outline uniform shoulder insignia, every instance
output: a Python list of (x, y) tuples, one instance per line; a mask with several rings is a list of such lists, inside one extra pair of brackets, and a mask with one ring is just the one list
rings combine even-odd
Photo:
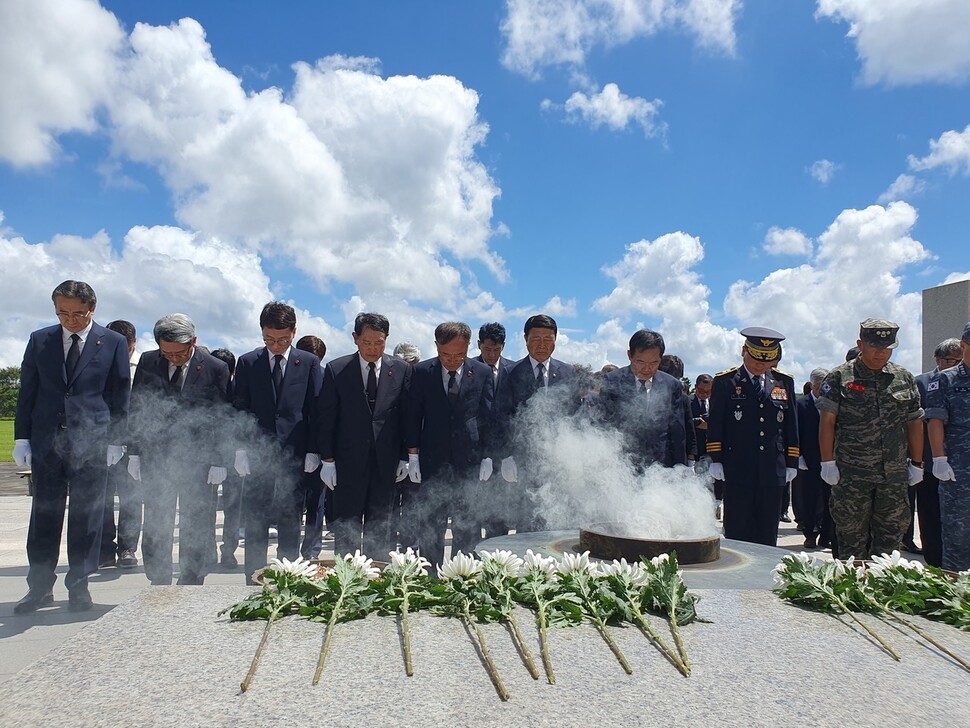
[(737, 371), (739, 367), (735, 366), (727, 370), (717, 373), (714, 377), (720, 377), (733, 374)]
[(772, 368), (772, 374), (780, 375), (793, 381), (794, 381), (793, 375), (778, 369)]

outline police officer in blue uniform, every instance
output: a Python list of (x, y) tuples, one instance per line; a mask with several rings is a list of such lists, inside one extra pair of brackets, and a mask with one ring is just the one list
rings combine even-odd
[(743, 330), (742, 365), (720, 373), (714, 379), (710, 403), (707, 451), (712, 460), (710, 472), (715, 479), (724, 481), (724, 534), (726, 538), (775, 546), (777, 542), (778, 517), (783, 487), (796, 477), (799, 452), (793, 377), (774, 368), (783, 354), (780, 343), (786, 337), (770, 328), (751, 327)]

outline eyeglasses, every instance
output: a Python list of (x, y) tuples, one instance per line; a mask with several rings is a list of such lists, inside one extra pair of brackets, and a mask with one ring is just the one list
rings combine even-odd
[(89, 318), (94, 312), (89, 310), (83, 313), (55, 311), (55, 315), (60, 319), (70, 321), (80, 321)]
[(949, 368), (958, 365), (962, 361), (962, 357), (946, 357), (940, 359), (940, 369)]
[(267, 337), (265, 336), (261, 338), (265, 344), (270, 346), (277, 345), (287, 345), (292, 342), (292, 336), (283, 337), (277, 338)]

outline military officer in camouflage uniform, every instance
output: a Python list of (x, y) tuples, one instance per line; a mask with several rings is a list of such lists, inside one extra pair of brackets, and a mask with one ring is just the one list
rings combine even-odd
[(945, 570), (960, 571), (970, 569), (970, 323), (966, 324), (961, 341), (962, 361), (956, 366), (938, 372), (927, 387), (927, 403), (926, 414), (930, 444), (933, 457), (932, 473), (939, 481), (940, 516), (943, 545), (942, 565)]
[(794, 382), (792, 377), (774, 368), (781, 358), (783, 335), (771, 329), (752, 326), (741, 331), (745, 339), (741, 350), (743, 365), (718, 374), (713, 380), (709, 411), (707, 453), (713, 459), (709, 471), (714, 479), (723, 481), (724, 533), (726, 538), (775, 546), (777, 542), (779, 513), (783, 489), (797, 474), (799, 451), (796, 419)]
[[(819, 436), (821, 456), (821, 478), (831, 485), (830, 510), (836, 526), (840, 555), (866, 557), (899, 549), (909, 523), (908, 486), (922, 481), (923, 467), (922, 409), (913, 374), (888, 361), (897, 345), (897, 324), (879, 319), (867, 319), (860, 324), (858, 357), (831, 370), (822, 385), (816, 404), (820, 412)], [(907, 448), (913, 460), (907, 467)]]

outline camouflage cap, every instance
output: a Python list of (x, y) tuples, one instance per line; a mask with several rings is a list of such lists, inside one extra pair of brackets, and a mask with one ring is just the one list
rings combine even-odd
[(970, 344), (970, 321), (965, 325), (962, 337), (962, 341)]
[(887, 349), (897, 348), (898, 344), (896, 337), (899, 327), (896, 323), (881, 319), (869, 318), (860, 323), (860, 329), (859, 338), (864, 344), (878, 348)]

